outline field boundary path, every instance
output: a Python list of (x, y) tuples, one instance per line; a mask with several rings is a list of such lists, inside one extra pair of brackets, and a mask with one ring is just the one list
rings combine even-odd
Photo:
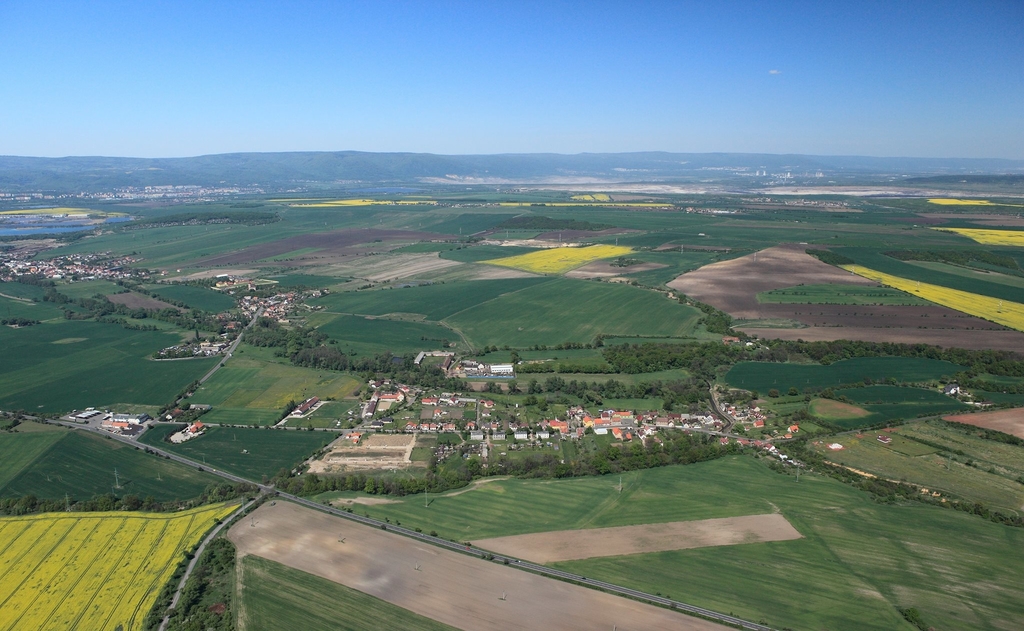
[(171, 616), (180, 598), (183, 589), (194, 568), (198, 562), (208, 543), (213, 540), (219, 532), (237, 516), (245, 511), (255, 503), (256, 498), (241, 506), (235, 511), (226, 517), (201, 541), (188, 565), (184, 574), (181, 579), (164, 616), (159, 627), (159, 631), (166, 631)]
[[(150, 446), (148, 450), (160, 456), (219, 476), (234, 482), (253, 484), (263, 493), (272, 494), (300, 505), (396, 534), (419, 540), (427, 544), (500, 563), (528, 572), (569, 582), (675, 610), (709, 620), (752, 631), (773, 631), (771, 627), (683, 602), (587, 577), (504, 555), (496, 554), (484, 549), (430, 535), (337, 508), (277, 490), (273, 486), (263, 485), (230, 473), (214, 469), (179, 455)], [(76, 429), (97, 433), (134, 446), (134, 441), (96, 428), (77, 426), (73, 423), (57, 422), (62, 425)]]

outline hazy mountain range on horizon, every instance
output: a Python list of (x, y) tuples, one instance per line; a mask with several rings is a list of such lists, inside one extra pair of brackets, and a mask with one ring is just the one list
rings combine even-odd
[(793, 183), (856, 184), (933, 181), (947, 184), (962, 181), (983, 181), (997, 175), (1000, 182), (1017, 185), (1024, 180), (1024, 160), (971, 158), (935, 158), (797, 155), (793, 154), (642, 152), (626, 153), (444, 155), (420, 153), (337, 151), (309, 152), (229, 153), (180, 158), (70, 157), (59, 158), (0, 156), (0, 190), (65, 192), (111, 190), (116, 188), (169, 185), (231, 186), (258, 186), (272, 191), (293, 188), (334, 188), (366, 184), (560, 184), (611, 182), (695, 182), (758, 186), (785, 180)]

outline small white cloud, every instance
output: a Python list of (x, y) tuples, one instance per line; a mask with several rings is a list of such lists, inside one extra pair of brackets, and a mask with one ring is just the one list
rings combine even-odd
[(769, 74), (774, 75), (778, 75), (782, 74), (782, 71), (777, 69), (771, 69), (769, 72)]

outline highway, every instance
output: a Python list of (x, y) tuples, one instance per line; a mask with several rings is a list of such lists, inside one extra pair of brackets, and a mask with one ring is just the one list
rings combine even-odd
[(232, 482), (254, 484), (261, 492), (346, 519), (408, 537), (449, 550), (478, 557), (493, 556), (493, 562), (499, 563), (547, 577), (571, 582), (634, 599), (674, 609), (714, 621), (753, 631), (772, 631), (770, 627), (689, 604), (622, 586), (586, 577), (511, 557), (495, 554), (475, 546), (455, 542), (350, 512), (277, 490), (272, 486), (259, 484), (252, 481), (155, 447), (140, 445), (136, 441), (109, 433), (100, 429), (58, 420), (58, 424), (81, 430), (97, 433), (139, 448), (146, 448), (158, 455), (191, 467), (210, 472)]

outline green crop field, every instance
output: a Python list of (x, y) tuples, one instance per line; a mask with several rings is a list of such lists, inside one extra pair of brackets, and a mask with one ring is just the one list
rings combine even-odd
[(81, 298), (90, 298), (97, 294), (109, 295), (122, 291), (123, 288), (110, 281), (104, 280), (89, 280), (76, 282), (62, 283), (57, 285), (56, 290), (61, 293), (74, 299)]
[[(780, 511), (805, 536), (801, 540), (677, 551), (560, 563), (558, 567), (589, 577), (611, 581), (767, 623), (776, 628), (856, 630), (913, 629), (903, 621), (896, 608), (917, 607), (928, 624), (940, 628), (1000, 628), (1024, 615), (1024, 569), (1016, 561), (1018, 548), (1024, 544), (1024, 530), (998, 525), (963, 513), (911, 503), (907, 505), (879, 505), (866, 494), (833, 480), (806, 474), (799, 479), (774, 473), (752, 458), (732, 457), (707, 463), (668, 467), (624, 474), (622, 495), (617, 492), (618, 476), (565, 480), (506, 480), (489, 482), (459, 496), (434, 496), (426, 508), (421, 497), (403, 499), (398, 503), (359, 508), (374, 516), (398, 519), (406, 526), (436, 529), (442, 536), (465, 540), (522, 533), (699, 519)], [(715, 577), (708, 580), (694, 580), (695, 576)]]
[(926, 261), (906, 261), (911, 265), (943, 273), (966, 278), (1005, 285), (1019, 289), (1024, 289), (1024, 277), (1017, 276), (983, 269), (976, 269), (938, 262)]
[(36, 285), (32, 285), (16, 282), (0, 282), (0, 294), (28, 300), (41, 300), (46, 292), (44, 287)]
[(758, 293), (757, 300), (762, 303), (797, 304), (831, 304), (854, 305), (928, 305), (927, 301), (888, 287), (868, 287), (856, 285), (802, 285)]
[(900, 277), (1000, 299), (1015, 301), (1021, 301), (1021, 288), (1013, 285), (982, 278), (978, 275), (965, 275), (959, 267), (956, 273), (912, 263), (899, 260), (886, 256), (881, 251), (864, 248), (842, 248), (839, 253), (855, 260), (857, 264), (871, 269)]
[(312, 304), (323, 306), (328, 312), (368, 315), (383, 315), (391, 313), (412, 313), (425, 315), (428, 320), (438, 321), (458, 312), (506, 294), (549, 281), (547, 277), (497, 280), (465, 281), (426, 285), (405, 288), (334, 293), (312, 301)]
[(434, 215), (442, 220), (438, 223), (424, 224), (424, 230), (451, 235), (459, 235), (467, 237), (476, 233), (489, 230), (515, 216), (514, 214), (504, 213), (467, 213), (454, 216), (448, 215)]
[(178, 284), (159, 284), (146, 287), (156, 296), (182, 302), (193, 308), (215, 313), (233, 309), (236, 305), (234, 298), (223, 293), (209, 288)]
[(446, 321), (461, 331), (476, 347), (507, 344), (514, 347), (525, 347), (537, 344), (556, 345), (563, 342), (591, 342), (596, 335), (643, 335), (677, 337), (693, 335), (702, 314), (697, 310), (667, 299), (660, 294), (626, 285), (557, 278), (492, 300), (449, 317)]
[(452, 260), (467, 263), (479, 262), (498, 258), (518, 255), (538, 251), (535, 248), (512, 246), (483, 245), (442, 252), (440, 258)]
[(20, 409), (43, 412), (64, 412), (91, 406), (99, 407), (119, 403), (162, 405), (171, 401), (182, 388), (205, 373), (218, 360), (210, 358), (179, 361), (153, 361), (146, 358), (154, 351), (179, 342), (180, 335), (165, 332), (129, 331), (117, 325), (83, 321), (60, 321), (18, 329), (0, 326), (0, 345), (4, 350), (5, 361), (0, 362), (0, 409)]
[(47, 302), (33, 302), (27, 299), (9, 298), (15, 294), (7, 294), (5, 286), (0, 285), (0, 294), (6, 294), (0, 296), (0, 319), (19, 318), (42, 321), (59, 318), (63, 318), (63, 312), (56, 304)]
[(934, 390), (927, 390), (919, 388), (907, 388), (885, 385), (876, 385), (868, 387), (843, 390), (839, 392), (857, 405), (872, 413), (874, 417), (868, 417), (855, 424), (844, 422), (837, 422), (839, 426), (851, 428), (896, 419), (912, 419), (919, 416), (968, 410), (968, 405)]
[(791, 387), (816, 389), (863, 382), (865, 378), (880, 380), (893, 378), (901, 382), (919, 382), (938, 379), (943, 376), (952, 376), (966, 368), (944, 361), (920, 358), (884, 357), (871, 357), (843, 360), (827, 365), (760, 362), (742, 362), (737, 364), (726, 374), (725, 379), (730, 385), (749, 390), (756, 390), (762, 395), (772, 388), (784, 393)]
[[(217, 478), (177, 463), (148, 454), (131, 446), (84, 431), (53, 427), (33, 427), (33, 431), (22, 431), (20, 425), (18, 433), (0, 433), (0, 497), (18, 497), (30, 494), (46, 499), (61, 499), (67, 494), (74, 499), (88, 499), (95, 495), (104, 493), (133, 494), (143, 498), (151, 496), (160, 501), (197, 497), (209, 484), (217, 482)], [(121, 489), (114, 488), (115, 482), (120, 482)]]
[(211, 468), (222, 469), (240, 476), (259, 481), (263, 476), (274, 476), (282, 469), (290, 470), (314, 452), (339, 436), (335, 433), (320, 431), (306, 431), (216, 427), (211, 427), (201, 436), (179, 444), (166, 443), (165, 438), (183, 426), (175, 424), (161, 424), (150, 429), (140, 437), (139, 441), (190, 458), (195, 461), (207, 463)]
[(252, 555), (241, 558), (241, 583), (239, 626), (240, 631), (276, 631), (283, 628), (301, 629), (305, 631), (376, 631), (383, 629), (403, 629), (429, 631), (447, 631), (453, 628), (335, 582)]
[(436, 350), (441, 348), (444, 340), (456, 343), (463, 348), (458, 333), (437, 324), (342, 315), (334, 318), (318, 327), (320, 331), (339, 342), (338, 349), (365, 355), (373, 355), (388, 352), (399, 354), (414, 353), (421, 350)]

